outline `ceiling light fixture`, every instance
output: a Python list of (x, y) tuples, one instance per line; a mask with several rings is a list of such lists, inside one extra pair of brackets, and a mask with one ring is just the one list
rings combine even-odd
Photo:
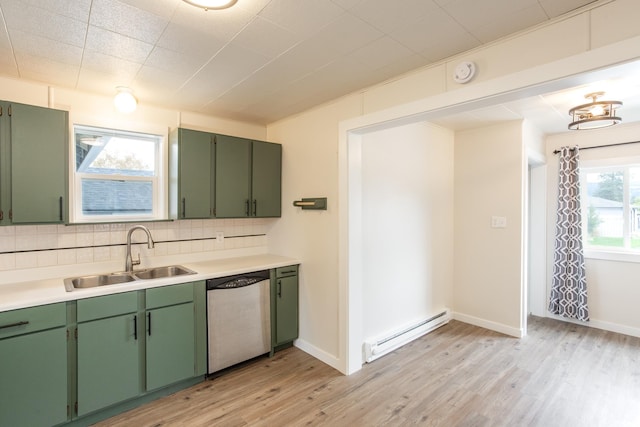
[(121, 86), (116, 87), (117, 93), (114, 98), (113, 102), (115, 107), (119, 112), (124, 113), (130, 113), (136, 110), (137, 106), (137, 99), (135, 98), (131, 89), (127, 87)]
[(191, 5), (204, 9), (205, 11), (210, 10), (216, 10), (225, 9), (230, 7), (234, 5), (238, 0), (182, 0)]
[(616, 116), (617, 108), (622, 107), (622, 102), (618, 101), (598, 101), (597, 99), (605, 94), (603, 92), (596, 92), (585, 95), (585, 98), (593, 100), (592, 102), (574, 107), (568, 112), (572, 117), (572, 122), (568, 125), (568, 129), (575, 130), (596, 129), (615, 125), (622, 121), (621, 117)]

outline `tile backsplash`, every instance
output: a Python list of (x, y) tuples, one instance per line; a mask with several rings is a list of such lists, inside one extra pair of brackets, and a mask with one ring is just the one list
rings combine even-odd
[[(48, 225), (0, 226), (0, 271), (112, 261), (124, 261), (127, 231), (136, 223), (117, 223), (111, 224)], [(267, 232), (276, 219), (221, 219), (189, 220), (143, 223), (149, 229), (156, 244), (153, 249), (147, 249), (145, 232), (135, 231), (132, 236), (134, 259), (139, 252), (142, 259), (168, 255), (221, 251), (233, 249), (253, 248), (267, 245)], [(221, 242), (215, 239), (218, 232), (223, 232), (224, 238)]]

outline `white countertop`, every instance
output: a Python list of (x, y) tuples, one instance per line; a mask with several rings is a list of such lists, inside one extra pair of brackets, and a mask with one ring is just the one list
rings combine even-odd
[(24, 282), (5, 284), (0, 285), (0, 312), (40, 305), (86, 298), (129, 291), (196, 281), (267, 269), (282, 267), (301, 263), (296, 259), (282, 256), (267, 254), (254, 255), (194, 262), (193, 263), (185, 262), (179, 264), (196, 272), (196, 274), (179, 276), (169, 278), (142, 280), (121, 284), (79, 289), (67, 293), (63, 282), (64, 278), (42, 279)]

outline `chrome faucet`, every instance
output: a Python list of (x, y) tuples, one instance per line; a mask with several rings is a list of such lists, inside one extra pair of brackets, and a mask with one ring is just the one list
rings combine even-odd
[(147, 244), (149, 249), (152, 249), (154, 246), (154, 242), (152, 238), (151, 234), (148, 228), (142, 225), (135, 225), (129, 229), (127, 236), (126, 250), (125, 271), (128, 272), (133, 272), (133, 265), (138, 265), (141, 263), (140, 258), (140, 253), (138, 253), (138, 260), (133, 260), (131, 252), (131, 237), (133, 232), (137, 229), (143, 230), (147, 235)]

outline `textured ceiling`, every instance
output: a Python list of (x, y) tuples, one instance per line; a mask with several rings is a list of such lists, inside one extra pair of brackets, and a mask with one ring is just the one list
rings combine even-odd
[(546, 21), (594, 1), (586, 0), (239, 0), (233, 8), (219, 11), (205, 11), (176, 0), (0, 0), (0, 74), (95, 93), (113, 95), (117, 85), (130, 86), (140, 102), (265, 124), (304, 110), (321, 103)]

